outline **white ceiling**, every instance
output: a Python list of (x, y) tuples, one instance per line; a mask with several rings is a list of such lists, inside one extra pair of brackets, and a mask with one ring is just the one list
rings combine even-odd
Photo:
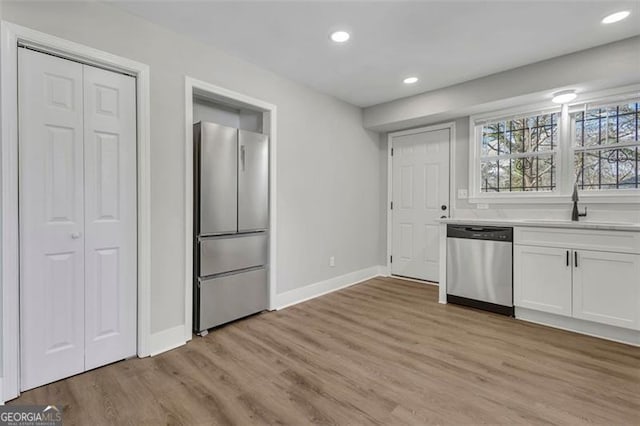
[[(146, 19), (215, 46), (255, 64), (359, 106), (368, 106), (447, 86), (546, 59), (640, 34), (640, 1), (520, 1), (370, 1), (338, 2), (316, 1), (143, 1), (117, 1), (117, 6)], [(605, 15), (623, 9), (632, 10), (632, 15), (621, 23), (604, 25), (599, 22)], [(348, 43), (337, 46), (327, 38), (334, 29), (346, 29), (353, 35)], [(410, 86), (402, 84), (402, 79), (410, 75), (419, 76), (420, 82)]]

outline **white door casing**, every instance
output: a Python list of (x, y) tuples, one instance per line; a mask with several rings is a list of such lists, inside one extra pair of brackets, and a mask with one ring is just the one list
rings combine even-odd
[(19, 182), (21, 308), (21, 389), (27, 389), (84, 371), (84, 247), (82, 235), (84, 223), (83, 180), (83, 124), (82, 65), (77, 63), (23, 49), (19, 49), (20, 76), (19, 81)]
[[(193, 97), (196, 95), (239, 108), (245, 108), (263, 112), (262, 117), (263, 134), (269, 135), (269, 194), (277, 194), (277, 109), (276, 105), (187, 76), (185, 76), (185, 151), (184, 155), (185, 163), (185, 197), (184, 201), (185, 211), (185, 259), (184, 263), (185, 267), (184, 275), (185, 279), (185, 339), (190, 340), (192, 336), (192, 321), (193, 305), (192, 301), (193, 259), (192, 243), (193, 233), (193, 145)], [(269, 200), (269, 233), (273, 237), (269, 239), (269, 309), (275, 309), (279, 307), (276, 282), (277, 272), (277, 197), (271, 196)]]
[(137, 259), (136, 254), (136, 121), (135, 78), (25, 49), (19, 49), (20, 65), (19, 99), (20, 111), (19, 171), (20, 175), (21, 315), (21, 389), (25, 390), (136, 354)]
[[(437, 282), (439, 274), (439, 228), (437, 220), (442, 216), (448, 216), (449, 202), (449, 160), (450, 128), (400, 135), (392, 137), (392, 199), (393, 207), (391, 211), (392, 241), (391, 246), (393, 259), (391, 265), (391, 274), (400, 276)], [(441, 210), (444, 205), (447, 210)]]
[(137, 272), (136, 239), (136, 116), (135, 81), (133, 77), (84, 65), (84, 125), (85, 203), (85, 369), (91, 369), (118, 360), (136, 355), (136, 294)]

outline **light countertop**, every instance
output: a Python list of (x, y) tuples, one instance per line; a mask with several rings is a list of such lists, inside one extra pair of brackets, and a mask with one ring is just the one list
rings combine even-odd
[(583, 220), (576, 222), (570, 220), (548, 219), (514, 219), (498, 218), (492, 219), (470, 218), (448, 218), (446, 219), (439, 219), (440, 223), (451, 224), (485, 225), (492, 226), (518, 226), (537, 227), (560, 228), (603, 230), (624, 231), (640, 232), (640, 223), (624, 222), (595, 221)]

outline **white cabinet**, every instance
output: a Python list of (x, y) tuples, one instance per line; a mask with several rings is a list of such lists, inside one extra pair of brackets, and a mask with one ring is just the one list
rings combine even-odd
[(630, 329), (640, 330), (640, 256), (637, 233), (614, 231), (595, 231), (536, 228), (515, 228), (514, 236), (514, 306)]
[(574, 253), (578, 265), (574, 265), (573, 278), (573, 317), (628, 328), (640, 329), (640, 255), (581, 250)]
[(514, 302), (516, 306), (562, 315), (571, 315), (572, 309), (572, 297), (570, 251), (558, 248), (548, 248), (532, 246), (514, 246)]

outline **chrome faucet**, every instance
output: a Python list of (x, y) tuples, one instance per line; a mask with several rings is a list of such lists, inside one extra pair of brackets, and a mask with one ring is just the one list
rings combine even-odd
[(580, 213), (578, 209), (578, 200), (579, 202), (577, 184), (575, 184), (572, 196), (573, 206), (571, 221), (579, 221), (579, 217), (586, 217), (587, 215), (587, 208), (585, 205), (584, 213)]

